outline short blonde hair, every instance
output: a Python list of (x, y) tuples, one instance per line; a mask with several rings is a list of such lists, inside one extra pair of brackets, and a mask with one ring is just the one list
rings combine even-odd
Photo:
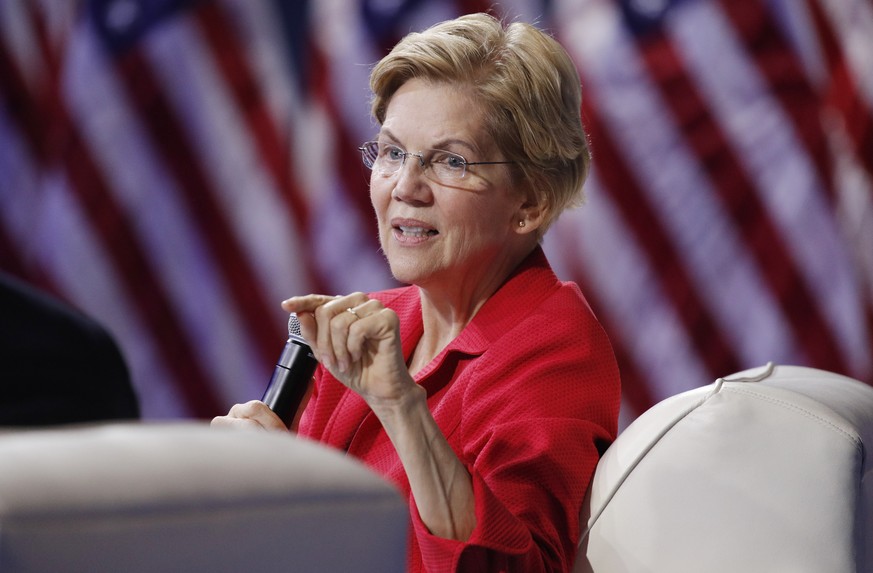
[(579, 75), (569, 55), (557, 41), (532, 25), (518, 22), (506, 25), (488, 14), (472, 14), (437, 24), (420, 33), (412, 33), (403, 38), (372, 70), (369, 83), (373, 93), (372, 112), (380, 124), (384, 121), (388, 105), (395, 92), (408, 80), (414, 78), (440, 83), (456, 83), (471, 88), (485, 110), (486, 129), (507, 160), (515, 162), (516, 173), (522, 180), (529, 197), (544, 209), (546, 216), (540, 236), (565, 208), (581, 204), (583, 200), (582, 187), (591, 165), (588, 140), (581, 121), (581, 89)]

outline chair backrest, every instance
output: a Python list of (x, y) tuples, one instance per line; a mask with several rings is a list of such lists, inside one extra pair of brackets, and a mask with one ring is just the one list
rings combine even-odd
[(5, 432), (0, 435), (0, 569), (3, 573), (44, 572), (186, 572), (293, 571), (398, 573), (406, 569), (409, 516), (405, 500), (393, 486), (355, 460), (319, 444), (284, 433), (212, 429), (203, 423), (112, 424), (94, 427)]
[(605, 453), (595, 473), (585, 514), (589, 525), (581, 540), (575, 572), (764, 572), (779, 571), (829, 573), (873, 571), (873, 461), (869, 452), (873, 443), (873, 387), (843, 376), (811, 368), (769, 365), (723, 378), (710, 385), (663, 400), (632, 423)]

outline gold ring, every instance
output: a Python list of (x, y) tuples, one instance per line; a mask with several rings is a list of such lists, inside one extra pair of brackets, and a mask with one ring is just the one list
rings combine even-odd
[(348, 312), (355, 316), (355, 317), (359, 319), (360, 317), (354, 309), (355, 308), (349, 307), (346, 310), (346, 312)]

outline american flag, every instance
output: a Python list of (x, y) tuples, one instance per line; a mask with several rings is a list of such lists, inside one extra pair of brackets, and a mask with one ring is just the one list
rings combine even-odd
[(585, 207), (566, 213), (546, 237), (545, 248), (561, 279), (577, 281), (612, 338), (622, 371), (624, 424), (660, 399), (767, 361), (815, 366), (873, 383), (873, 8), (871, 0), (515, 0), (502, 2), (397, 0), (0, 0), (0, 268), (72, 303), (107, 326), (124, 350), (145, 418), (211, 417), (262, 393), (285, 339), (281, 300), (296, 293), (368, 291), (394, 286), (380, 252), (357, 145), (374, 134), (366, 87), (369, 69), (403, 34), (463, 13), (489, 10), (505, 19), (530, 21), (558, 37), (574, 58), (583, 80), (583, 116), (593, 144), (594, 166)]

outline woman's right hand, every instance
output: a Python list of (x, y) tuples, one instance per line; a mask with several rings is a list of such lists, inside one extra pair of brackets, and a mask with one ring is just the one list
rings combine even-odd
[(232, 407), (227, 415), (214, 417), (210, 425), (214, 427), (224, 427), (287, 431), (287, 428), (281, 419), (264, 402), (257, 400), (253, 400), (242, 404), (237, 404)]

